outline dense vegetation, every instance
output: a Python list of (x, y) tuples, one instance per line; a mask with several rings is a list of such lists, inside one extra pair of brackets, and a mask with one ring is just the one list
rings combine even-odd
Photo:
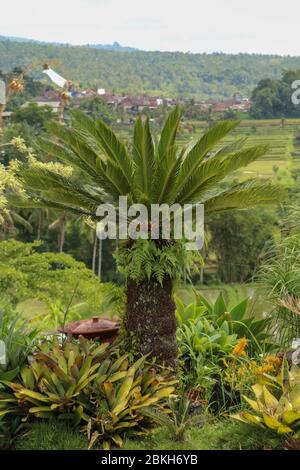
[(254, 90), (251, 97), (252, 101), (251, 113), (254, 118), (273, 118), (278, 117), (282, 118), (289, 117), (300, 117), (300, 106), (293, 104), (291, 97), (293, 92), (292, 85), (293, 82), (300, 79), (300, 70), (299, 70), (285, 72), (281, 79), (277, 80), (270, 78), (265, 79), (260, 81)]
[[(240, 125), (230, 120), (219, 122), (216, 115), (208, 122), (187, 119), (180, 124), (182, 109), (175, 108), (162, 128), (160, 118), (152, 122), (138, 118), (132, 123), (116, 123), (116, 115), (98, 99), (81, 101), (83, 112), (67, 110), (68, 125), (61, 125), (49, 108), (11, 106), (13, 111), (1, 137), (0, 194), (0, 339), (6, 346), (6, 362), (0, 365), (0, 449), (74, 449), (122, 447), (129, 449), (300, 449), (300, 377), (299, 310), (300, 249), (298, 120), (243, 121)], [(95, 208), (101, 201), (116, 204), (121, 194), (129, 194), (131, 201), (149, 205), (153, 202), (203, 201), (206, 209), (206, 246), (195, 256), (188, 256), (183, 240), (157, 240), (98, 241), (95, 232)], [(119, 318), (120, 333), (113, 344), (61, 335), (66, 322), (95, 316)], [(286, 191), (289, 195), (290, 205), (277, 205)], [(272, 207), (247, 208), (273, 202)], [(122, 285), (100, 281), (112, 279)], [(116, 249), (115, 264), (110, 253)], [(249, 181), (249, 175), (262, 177)], [(115, 133), (108, 126), (112, 122)]]
[(275, 56), (242, 54), (234, 55), (218, 53), (210, 54), (193, 54), (177, 52), (145, 52), (141, 51), (127, 52), (104, 51), (82, 46), (57, 46), (49, 44), (40, 44), (3, 41), (0, 45), (0, 60), (1, 66), (6, 72), (16, 66), (25, 66), (37, 60), (44, 61), (55, 58), (61, 65), (60, 69), (68, 78), (78, 84), (98, 86), (117, 92), (129, 92), (135, 95), (142, 93), (158, 94), (169, 97), (206, 97), (219, 98), (233, 95), (237, 91), (249, 97), (257, 82), (265, 78), (279, 79), (283, 70), (300, 69), (300, 58)]

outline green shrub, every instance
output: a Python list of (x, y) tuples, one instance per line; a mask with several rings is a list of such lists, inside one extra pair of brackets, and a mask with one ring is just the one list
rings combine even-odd
[(26, 360), (28, 355), (33, 347), (35, 343), (37, 335), (37, 331), (31, 328), (25, 320), (18, 314), (16, 314), (12, 307), (7, 304), (0, 304), (0, 340), (5, 344), (5, 364), (0, 364), (0, 380), (13, 380), (18, 374), (20, 369)]
[(71, 256), (64, 253), (53, 253), (41, 252), (41, 242), (25, 243), (14, 240), (0, 241), (0, 296), (7, 296), (10, 301), (16, 303), (29, 299), (41, 300), (46, 305), (49, 311), (46, 319), (44, 313), (34, 319), (38, 322), (43, 320), (43, 327), (57, 328), (57, 316), (53, 311), (60, 311), (59, 317), (60, 321), (68, 309), (68, 320), (77, 319), (81, 316), (90, 317), (99, 313), (107, 315), (118, 315), (122, 312), (124, 305), (124, 296), (123, 289), (112, 284), (100, 284), (97, 276), (82, 263), (77, 261)]

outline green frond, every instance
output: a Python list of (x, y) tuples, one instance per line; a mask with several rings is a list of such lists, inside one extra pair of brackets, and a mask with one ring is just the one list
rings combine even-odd
[(204, 206), (205, 214), (235, 209), (242, 209), (252, 207), (258, 205), (262, 205), (272, 203), (279, 203), (285, 198), (285, 191), (281, 186), (266, 182), (260, 182), (256, 180), (251, 180), (235, 186), (229, 190), (224, 191), (204, 202)]
[(174, 181), (176, 181), (182, 160), (183, 152), (177, 157), (177, 149), (174, 145), (174, 147), (170, 149), (168, 154), (166, 154), (164, 159), (158, 172), (159, 174), (156, 181), (155, 201), (158, 203), (167, 203), (172, 202), (172, 197), (174, 194), (174, 189), (177, 194), (176, 186), (174, 185)]
[(161, 134), (158, 146), (158, 158), (161, 163), (166, 153), (168, 153), (173, 146), (174, 146), (178, 130), (179, 125), (184, 111), (181, 106), (176, 106), (171, 112), (168, 116), (163, 128)]
[(13, 207), (30, 209), (42, 207), (38, 201), (33, 197), (30, 197), (30, 195), (27, 195), (15, 193), (8, 193), (7, 195), (6, 193), (6, 198), (9, 205)]
[(132, 189), (133, 181), (133, 164), (132, 160), (128, 154), (125, 146), (117, 137), (110, 127), (107, 126), (101, 119), (94, 122), (85, 115), (85, 114), (78, 110), (72, 112), (72, 116), (74, 120), (74, 126), (76, 130), (87, 132), (89, 136), (96, 145), (99, 147), (110, 162), (120, 169), (128, 186), (126, 189), (125, 193), (129, 193)]
[[(37, 138), (35, 142), (35, 148), (41, 151), (47, 155), (50, 155), (57, 158), (62, 161), (67, 163), (74, 167), (76, 167), (82, 171), (90, 177), (97, 178), (96, 166), (97, 158), (96, 154), (92, 164), (87, 162), (87, 157), (82, 155), (82, 153), (76, 147), (76, 143), (74, 149), (74, 144), (69, 144), (66, 142), (62, 143), (57, 141), (55, 142), (45, 138)], [(89, 152), (89, 149), (86, 151)]]
[[(240, 139), (231, 144), (219, 148), (223, 138), (238, 125), (238, 121), (227, 121), (218, 123), (210, 129), (194, 144), (179, 151), (175, 142), (183, 109), (177, 106), (170, 113), (162, 130), (158, 144), (154, 144), (150, 129), (149, 118), (143, 123), (141, 119), (137, 119), (135, 126), (131, 153), (108, 126), (100, 120), (94, 121), (78, 110), (72, 112), (72, 129), (57, 123), (52, 123), (48, 126), (56, 140), (37, 139), (36, 147), (43, 152), (61, 160), (77, 170), (70, 178), (50, 169), (45, 165), (36, 165), (22, 166), (19, 172), (19, 179), (24, 182), (27, 194), (8, 194), (7, 198), (10, 204), (20, 207), (49, 207), (83, 216), (95, 217), (96, 208), (103, 202), (110, 202), (117, 205), (119, 196), (130, 196), (131, 202), (180, 204), (196, 202), (204, 202), (206, 213), (234, 209), (239, 209), (261, 204), (281, 202), (283, 191), (277, 186), (254, 181), (241, 184), (219, 193), (218, 184), (230, 174), (254, 161), (266, 152), (266, 146), (244, 148), (245, 139)], [(153, 275), (160, 280), (162, 274), (159, 270), (152, 274), (150, 263), (145, 261), (140, 270), (147, 275)], [(169, 257), (169, 267), (170, 273), (174, 268), (175, 258)]]
[(67, 204), (61, 203), (56, 200), (51, 200), (38, 195), (34, 193), (29, 193), (27, 196), (14, 193), (9, 193), (6, 197), (9, 204), (13, 207), (25, 208), (29, 209), (38, 208), (51, 208), (63, 211), (72, 213), (78, 216), (84, 216), (95, 217), (95, 211), (91, 212), (85, 209)]
[(222, 146), (215, 154), (214, 156), (222, 157), (233, 153), (241, 150), (244, 146), (248, 139), (247, 137), (244, 137), (239, 139), (227, 145)]
[(220, 158), (220, 154), (218, 154), (205, 160), (194, 173), (194, 174), (189, 180), (178, 197), (181, 203), (196, 202), (201, 201), (201, 197), (211, 188), (221, 181), (226, 177), (238, 169), (245, 166), (263, 156), (267, 152), (268, 147), (264, 145), (260, 145), (247, 148), (238, 152)]
[(37, 167), (29, 167), (31, 168), (22, 169), (20, 176), (21, 180), (24, 181), (27, 186), (33, 190), (39, 190), (48, 196), (51, 194), (58, 202), (65, 202), (92, 210), (104, 201), (100, 196), (101, 195), (96, 196), (85, 189), (83, 185), (79, 185), (71, 179), (45, 168)]
[(177, 189), (177, 193), (185, 192), (186, 185), (188, 184), (189, 180), (194, 174), (203, 160), (216, 145), (221, 140), (238, 125), (239, 121), (225, 121), (218, 123), (204, 134), (187, 154), (183, 160), (176, 183)]
[(148, 117), (144, 125), (140, 116), (136, 121), (134, 130), (133, 145), (134, 173), (134, 178), (135, 184), (139, 191), (144, 194), (149, 198), (151, 197), (152, 186), (154, 166), (154, 147), (150, 129), (149, 119)]
[[(106, 158), (101, 157), (101, 152), (103, 155), (102, 147), (99, 143), (99, 138), (97, 144), (89, 139), (88, 134), (85, 128), (81, 129), (78, 124), (72, 130), (66, 128), (60, 124), (56, 123), (51, 123), (48, 128), (58, 137), (65, 147), (69, 148), (77, 160), (79, 168), (80, 168), (91, 176), (95, 182), (99, 184), (107, 193), (112, 195), (117, 200), (120, 195), (129, 193), (128, 183), (121, 170), (114, 161), (110, 161)], [(115, 177), (112, 179), (106, 169), (114, 165), (114, 173)], [(91, 125), (90, 128), (94, 128), (94, 122), (84, 115), (86, 119), (83, 119), (84, 122), (87, 126), (86, 118)], [(80, 118), (83, 113), (79, 112)], [(58, 157), (62, 155), (61, 151), (58, 156)]]

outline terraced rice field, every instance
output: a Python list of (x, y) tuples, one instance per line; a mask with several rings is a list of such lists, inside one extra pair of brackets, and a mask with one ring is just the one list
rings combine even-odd
[[(274, 178), (276, 174), (284, 178), (289, 178), (290, 170), (293, 166), (300, 166), (300, 144), (298, 148), (295, 145), (297, 132), (300, 135), (300, 119), (287, 119), (283, 121), (280, 119), (273, 119), (271, 120), (243, 120), (237, 128), (228, 137), (223, 140), (222, 144), (229, 144), (236, 140), (243, 138), (247, 138), (246, 146), (266, 144), (270, 147), (267, 152), (262, 158), (251, 164), (243, 171), (237, 172), (236, 176), (240, 179), (245, 179), (253, 177), (270, 178)], [(207, 122), (203, 121), (185, 121), (180, 131), (178, 138), (178, 143), (184, 145), (188, 144), (200, 137), (207, 127)], [(129, 126), (118, 131), (117, 132), (122, 139), (130, 141), (132, 136), (133, 126)], [(193, 132), (190, 131), (192, 127)]]
[[(296, 133), (300, 133), (300, 119), (292, 119), (283, 121), (279, 119), (275, 120), (249, 120), (241, 121), (240, 125), (229, 136), (223, 140), (222, 144), (229, 144), (241, 138), (247, 138), (246, 146), (266, 144), (270, 147), (264, 156), (255, 162), (249, 165), (245, 170), (238, 173), (239, 177), (242, 179), (256, 176), (264, 178), (269, 178), (274, 177), (276, 173), (283, 176), (288, 176), (291, 166), (297, 164), (296, 159), (298, 152), (300, 157), (300, 152), (295, 146)], [(189, 123), (194, 127), (195, 131), (194, 135), (184, 130), (179, 138), (182, 143), (186, 143), (200, 136), (207, 124), (202, 121)]]

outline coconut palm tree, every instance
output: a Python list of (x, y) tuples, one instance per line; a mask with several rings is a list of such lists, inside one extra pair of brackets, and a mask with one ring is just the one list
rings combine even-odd
[[(96, 210), (99, 204), (107, 202), (117, 206), (120, 196), (126, 195), (131, 203), (142, 203), (149, 207), (153, 203), (182, 204), (199, 202), (204, 204), (206, 217), (213, 212), (251, 207), (258, 204), (275, 203), (281, 197), (281, 190), (268, 182), (252, 180), (221, 189), (219, 183), (236, 170), (250, 163), (265, 154), (267, 146), (244, 147), (244, 140), (221, 147), (222, 139), (239, 124), (235, 121), (219, 122), (192, 145), (179, 149), (176, 143), (176, 136), (183, 111), (177, 106), (169, 115), (157, 141), (151, 136), (149, 120), (137, 119), (134, 130), (133, 141), (130, 148), (121, 142), (112, 130), (101, 120), (94, 121), (79, 111), (73, 112), (71, 129), (54, 122), (49, 127), (55, 139), (39, 139), (37, 143), (40, 150), (57, 158), (78, 169), (70, 178), (44, 168), (21, 168), (20, 177), (28, 189), (28, 196), (35, 207), (50, 207), (95, 219)], [(157, 240), (140, 242), (131, 240), (120, 248), (126, 279), (127, 307), (125, 323), (127, 329), (135, 339), (135, 346), (141, 353), (150, 353), (160, 361), (174, 364), (177, 355), (175, 309), (172, 297), (173, 282), (184, 259), (178, 242)], [(28, 200), (24, 202), (16, 198), (10, 198), (15, 205), (30, 204)]]

